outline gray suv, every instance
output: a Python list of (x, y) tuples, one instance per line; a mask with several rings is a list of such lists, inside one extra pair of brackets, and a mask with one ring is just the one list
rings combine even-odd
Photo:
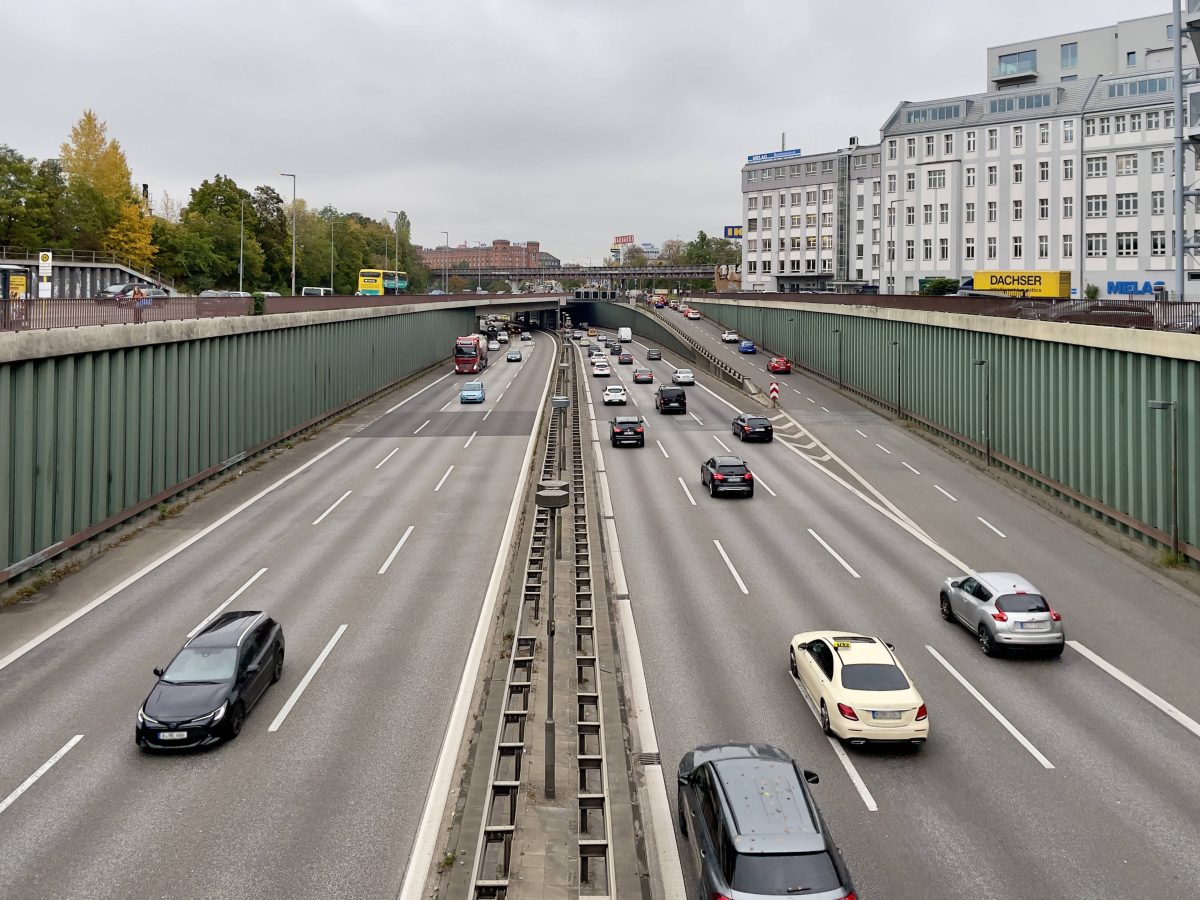
[(989, 656), (998, 655), (1003, 648), (1019, 648), (1043, 650), (1052, 656), (1061, 656), (1065, 642), (1065, 632), (1061, 615), (1052, 609), (1040, 591), (1022, 576), (1012, 573), (993, 572), (947, 578), (939, 594), (940, 615), (947, 621), (961, 623), (976, 635), (982, 652)]
[(816, 773), (800, 769), (786, 753), (767, 744), (730, 744), (699, 747), (683, 756), (678, 769), (678, 809), (680, 830), (685, 839), (683, 868), (700, 896), (744, 900), (803, 897), (807, 900), (853, 900), (857, 896), (845, 864), (806, 785), (819, 783)]

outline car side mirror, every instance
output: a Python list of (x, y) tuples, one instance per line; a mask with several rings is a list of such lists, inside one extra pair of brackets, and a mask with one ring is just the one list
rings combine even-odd
[(690, 783), (690, 776), (681, 774), (677, 776), (678, 785), (681, 787), (687, 787)]
[(802, 651), (807, 650), (808, 646), (808, 642), (803, 642), (796, 645), (797, 649)]
[(808, 784), (814, 785), (819, 783), (819, 777), (817, 773), (811, 770), (805, 769), (803, 773), (805, 780)]
[(961, 581), (956, 580), (950, 582), (950, 586), (954, 589), (958, 589), (961, 585)]
[(894, 644), (885, 641), (884, 643), (887, 648), (891, 651), (895, 651), (895, 647)]
[(158, 677), (162, 676), (165, 670), (161, 667), (155, 667), (153, 670), (153, 674)]
[(261, 670), (261, 666), (257, 663), (253, 663), (248, 666), (246, 671), (249, 676), (255, 674)]

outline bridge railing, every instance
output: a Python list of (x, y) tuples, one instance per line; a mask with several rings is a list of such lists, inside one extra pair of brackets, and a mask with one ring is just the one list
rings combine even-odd
[[(151, 279), (160, 284), (174, 286), (174, 279), (156, 270), (146, 270), (141, 266), (116, 255), (100, 251), (84, 251), (67, 249), (41, 248), (52, 252), (56, 264), (70, 263), (119, 266), (132, 272), (143, 272)], [(39, 250), (13, 246), (0, 246), (0, 261), (34, 263), (38, 260)]]

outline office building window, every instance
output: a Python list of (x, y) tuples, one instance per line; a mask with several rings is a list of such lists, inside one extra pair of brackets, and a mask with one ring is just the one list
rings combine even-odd
[(880, 219), (881, 204), (875, 202), (872, 206), (872, 218), (876, 220)]
[(964, 254), (965, 260), (975, 260), (975, 238), (971, 237), (965, 239)]
[(769, 179), (773, 177), (773, 168), (767, 168), (762, 170), (761, 171), (761, 176), (764, 181)]
[(816, 259), (805, 259), (805, 269), (806, 273), (816, 273)]
[(916, 190), (916, 172), (906, 172), (906, 191), (911, 192)]
[(799, 274), (801, 271), (801, 260), (797, 258), (798, 259), (791, 259), (789, 263), (789, 271), (794, 274)]
[(1041, 160), (1038, 164), (1038, 178), (1039, 182), (1048, 182), (1050, 177), (1050, 164), (1049, 160)]
[(1039, 124), (1038, 129), (1038, 141), (1039, 145), (1048, 145), (1050, 142), (1050, 123), (1044, 122)]
[(1074, 160), (1070, 158), (1065, 158), (1063, 161), (1063, 180), (1072, 180), (1074, 177)]
[(1016, 125), (1012, 127), (1012, 147), (1015, 149), (1023, 148), (1024, 128), (1020, 125)]
[(1074, 198), (1070, 196), (1066, 196), (1062, 198), (1062, 217), (1068, 219), (1073, 218), (1074, 204)]
[(855, 169), (866, 168), (868, 156), (856, 156), (853, 160), (853, 166)]
[(828, 258), (821, 259), (821, 270), (824, 272), (832, 272), (832, 259)]
[(1138, 232), (1118, 232), (1115, 237), (1116, 253), (1117, 257), (1128, 257), (1138, 255)]
[(1073, 143), (1074, 139), (1074, 121), (1070, 119), (1065, 119), (1062, 124), (1063, 143)]
[(1129, 132), (1138, 132), (1141, 130), (1142, 122), (1142, 113), (1129, 113)]
[(1111, 121), (1109, 116), (1099, 116), (1097, 119), (1099, 135), (1103, 136), (1111, 134)]
[(914, 159), (916, 156), (917, 141), (915, 137), (910, 137), (906, 139), (906, 159)]
[(931, 204), (925, 204), (923, 207), (923, 224), (933, 224), (933, 208)]
[(1018, 184), (1023, 183), (1023, 164), (1019, 163), (1014, 163), (1012, 167), (1012, 177), (1013, 183)]
[(821, 171), (826, 174), (832, 173), (834, 169), (834, 160), (821, 160)]
[(834, 192), (832, 188), (823, 188), (821, 191), (821, 200), (822, 204), (832, 203)]
[(1062, 251), (1061, 255), (1065, 259), (1073, 258), (1073, 235), (1069, 234), (1064, 234), (1062, 237)]
[(807, 190), (805, 193), (805, 204), (812, 205), (816, 204), (818, 195), (816, 189), (812, 190)]
[(1132, 67), (1136, 65), (1136, 51), (1127, 51), (1126, 56), (1126, 67)]
[(998, 143), (998, 129), (992, 128), (987, 130), (987, 150), (996, 150)]
[(793, 192), (791, 195), (791, 204), (796, 205), (800, 205), (802, 202), (802, 192)]
[(747, 181), (753, 182), (758, 180), (758, 174), (757, 170), (752, 170), (747, 173)]
[(1065, 70), (1078, 67), (1078, 44), (1075, 42), (1060, 45), (1060, 68)]
[(995, 165), (989, 165), (987, 168), (987, 185), (992, 186), (996, 185), (998, 180), (997, 176), (998, 174), (998, 167)]
[(1047, 259), (1049, 255), (1049, 235), (1039, 235), (1037, 239), (1038, 255), (1038, 259)]
[(1087, 257), (1092, 258), (1103, 257), (1107, 255), (1107, 234), (1103, 233), (1090, 233), (1085, 235), (1085, 253)]
[(758, 243), (756, 239), (747, 239), (747, 250), (751, 252), (756, 252)]
[(763, 217), (760, 219), (761, 227), (761, 231), (769, 231), (772, 227), (772, 217)]
[(895, 261), (895, 246), (894, 241), (888, 241), (886, 247), (886, 257), (889, 262)]
[(1115, 210), (1117, 216), (1136, 216), (1138, 213), (1138, 197), (1137, 193), (1121, 193), (1116, 195), (1115, 200)]
[(1136, 175), (1138, 172), (1138, 155), (1135, 153), (1119, 154), (1115, 157), (1115, 169), (1116, 175)]
[(973, 202), (969, 202), (965, 204), (964, 216), (966, 224), (970, 224), (975, 222), (976, 214), (976, 204)]
[(927, 135), (924, 142), (925, 146), (924, 152), (926, 157), (932, 157), (935, 153), (935, 144), (936, 140), (933, 135)]
[(1167, 109), (1162, 111), (1163, 128), (1173, 128), (1174, 124), (1174, 114), (1173, 109)]
[(895, 206), (889, 205), (887, 212), (887, 224), (889, 228), (895, 227)]
[(989, 223), (995, 223), (997, 220), (997, 201), (988, 201), (986, 208), (986, 221)]
[(923, 239), (922, 244), (922, 257), (924, 261), (931, 261), (933, 257), (932, 252), (932, 239)]
[(802, 170), (802, 166), (799, 164), (792, 164), (789, 169), (789, 175), (795, 177), (801, 175)]
[(763, 238), (761, 242), (763, 252), (770, 252), (772, 249), (772, 238)]
[(986, 240), (986, 258), (989, 260), (995, 260), (997, 257), (997, 252), (998, 242), (996, 236), (989, 236)]
[(1160, 190), (1151, 192), (1151, 202), (1150, 211), (1151, 215), (1163, 215), (1165, 212), (1165, 192)]
[(805, 164), (805, 175), (813, 175), (817, 174), (817, 164), (814, 162), (810, 162)]
[(856, 258), (861, 260), (864, 256), (864, 244), (856, 244)]
[(763, 209), (771, 208), (772, 204), (772, 195), (763, 195), (761, 204)]
[(1050, 202), (1048, 198), (1039, 198), (1038, 203), (1038, 216), (1039, 220), (1044, 220), (1049, 219), (1050, 211)]
[(814, 213), (805, 213), (805, 226), (808, 228), (812, 228), (816, 227), (817, 221), (817, 215)]
[(943, 135), (943, 153), (948, 156), (954, 155), (954, 136), (951, 132)]
[(811, 235), (807, 235), (805, 239), (806, 249), (813, 250), (817, 250), (817, 238), (815, 234)]
[(770, 274), (772, 270), (772, 260), (762, 260), (762, 274)]
[(832, 248), (832, 235), (826, 235), (821, 236), (820, 244), (822, 250), (828, 250)]
[(998, 59), (997, 75), (1001, 76), (1016, 75), (1024, 73), (1037, 73), (1037, 55), (1036, 50), (1025, 50), (1018, 52), (1000, 55)]
[(887, 176), (887, 193), (892, 194), (896, 192), (897, 178), (896, 174), (890, 173)]
[(971, 153), (976, 152), (976, 133), (974, 130), (966, 132), (966, 152)]
[(939, 238), (939, 260), (945, 261), (948, 260), (949, 250), (949, 238)]
[(864, 221), (860, 219), (856, 221), (856, 232), (860, 234), (864, 232)]
[(966, 167), (964, 175), (966, 187), (976, 187), (976, 169), (973, 167)]
[(804, 238), (797, 236), (793, 236), (791, 239), (791, 249), (796, 250), (804, 250)]
[(857, 195), (856, 204), (858, 210), (863, 210), (865, 206), (865, 198), (863, 194)]
[(906, 213), (905, 224), (909, 226), (915, 225), (915, 206), (906, 206)]
[(758, 196), (752, 196), (748, 198), (748, 209), (756, 209), (758, 206)]
[(1104, 156), (1088, 157), (1085, 160), (1085, 173), (1087, 178), (1102, 177), (1108, 176), (1108, 158)]
[(756, 232), (758, 229), (758, 222), (757, 218), (749, 218), (747, 221), (746, 230), (749, 232)]
[(949, 224), (949, 203), (941, 203), (939, 206), (939, 224)]
[(1019, 235), (1012, 237), (1012, 255), (1014, 259), (1019, 259), (1023, 258), (1023, 237)]
[(824, 228), (829, 228), (833, 226), (833, 213), (829, 212), (821, 213), (821, 226)]
[(915, 241), (910, 239), (905, 241), (905, 259), (909, 261), (915, 260)]
[(889, 139), (887, 143), (887, 158), (890, 160), (897, 160), (897, 155), (898, 143), (896, 139)]
[(1086, 212), (1085, 214), (1087, 218), (1101, 218), (1107, 216), (1107, 203), (1108, 199), (1107, 195), (1088, 195), (1086, 198)]
[(1150, 234), (1150, 252), (1151, 256), (1166, 256), (1166, 235), (1165, 231), (1152, 231)]
[(1084, 131), (1085, 137), (1092, 137), (1096, 135), (1096, 121), (1094, 117), (1089, 117), (1084, 119)]
[(1121, 134), (1126, 132), (1126, 115), (1115, 115), (1113, 120), (1114, 124), (1114, 134)]
[(928, 189), (941, 189), (945, 187), (946, 183), (946, 169), (931, 169), (927, 171), (927, 185)]
[(1023, 221), (1023, 200), (1012, 200), (1012, 221)]
[[(880, 193), (880, 180), (873, 180), (872, 183), (872, 195), (878, 197)], [(879, 165), (878, 161), (877, 159), (873, 165)]]
[(1145, 115), (1145, 123), (1147, 131), (1153, 130), (1157, 130), (1159, 127), (1160, 116), (1158, 111), (1148, 111)]

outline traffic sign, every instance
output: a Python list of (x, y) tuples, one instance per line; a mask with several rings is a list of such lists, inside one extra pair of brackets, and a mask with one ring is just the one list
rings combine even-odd
[(769, 388), (769, 393), (772, 404), (776, 404), (779, 396), (779, 386), (778, 382), (771, 382)]

